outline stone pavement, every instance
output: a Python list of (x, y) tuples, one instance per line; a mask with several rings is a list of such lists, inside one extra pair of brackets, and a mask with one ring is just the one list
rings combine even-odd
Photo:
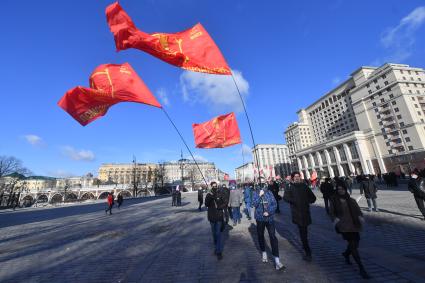
[[(206, 219), (206, 211), (197, 212), (197, 194), (183, 194), (182, 207), (172, 207), (170, 198), (142, 200), (127, 200), (121, 210), (114, 209), (112, 216), (105, 215), (102, 205), (89, 205), (71, 208), (58, 208), (0, 213), (0, 282), (351, 282), (361, 282), (356, 265), (346, 265), (341, 255), (346, 243), (335, 232), (323, 208), (323, 201), (321, 196), (312, 208), (312, 216), (314, 224), (310, 226), (310, 241), (313, 252), (313, 263), (306, 263), (301, 260), (301, 247), (296, 226), (291, 223), (288, 204), (281, 202), (281, 214), (276, 217), (280, 253), (282, 261), (288, 268), (285, 272), (275, 272), (271, 258), (267, 264), (262, 263), (256, 237), (255, 222), (249, 221), (244, 217), (241, 224), (226, 230), (223, 261), (218, 261), (213, 255), (213, 248), (209, 225)], [(366, 223), (360, 244), (360, 253), (367, 269), (374, 278), (368, 282), (425, 282), (425, 222), (419, 219), (419, 212), (411, 194), (404, 190), (381, 190), (378, 195), (381, 212), (365, 212)], [(359, 202), (362, 207), (367, 206), (364, 199)], [(354, 196), (359, 194), (355, 189)]]

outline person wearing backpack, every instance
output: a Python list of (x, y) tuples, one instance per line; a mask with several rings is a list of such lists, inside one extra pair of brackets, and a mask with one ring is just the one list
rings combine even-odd
[(208, 209), (207, 213), (207, 217), (210, 224), (215, 248), (214, 253), (217, 257), (218, 261), (222, 259), (223, 244), (223, 233), (225, 225), (224, 224), (224, 209), (227, 209), (227, 203), (222, 194), (219, 192), (218, 187), (216, 182), (211, 182), (211, 192), (206, 195), (205, 200), (205, 205)]
[(424, 218), (421, 220), (425, 220), (425, 204), (424, 206), (425, 198), (425, 180), (421, 174), (420, 174), (418, 169), (416, 167), (410, 175), (410, 179), (408, 183), (408, 188), (410, 192), (412, 192), (417, 205)]

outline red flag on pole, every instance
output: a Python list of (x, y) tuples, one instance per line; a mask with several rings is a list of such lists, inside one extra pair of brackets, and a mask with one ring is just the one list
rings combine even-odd
[(239, 130), (237, 122), (233, 112), (228, 114), (216, 117), (209, 121), (199, 124), (192, 124), (195, 139), (195, 143), (197, 148), (221, 148), (241, 143), (241, 139)]
[(84, 126), (106, 114), (109, 108), (113, 105), (120, 102), (136, 102), (151, 105), (157, 107), (162, 107), (133, 69), (127, 62), (121, 65), (117, 64), (106, 64), (98, 66), (90, 76), (90, 88), (79, 86), (67, 91), (58, 103), (61, 108), (67, 112), (82, 125)]
[(137, 29), (134, 23), (117, 1), (106, 8), (106, 13), (107, 21), (111, 31), (114, 35), (116, 47), (118, 51), (130, 48), (135, 48), (148, 53), (168, 63), (187, 70), (213, 74), (231, 75), (231, 71), (226, 62), (219, 49), (207, 32), (200, 23), (187, 30), (173, 34), (165, 33), (157, 33), (149, 34)]

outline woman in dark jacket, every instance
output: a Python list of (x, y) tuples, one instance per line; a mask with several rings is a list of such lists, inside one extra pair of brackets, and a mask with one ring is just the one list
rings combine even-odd
[(364, 220), (360, 208), (355, 200), (348, 194), (346, 185), (342, 182), (336, 183), (337, 193), (331, 198), (330, 214), (335, 226), (335, 230), (342, 235), (343, 239), (347, 241), (348, 244), (345, 252), (342, 253), (347, 264), (351, 264), (350, 259), (351, 254), (359, 267), (361, 276), (366, 279), (370, 278), (363, 266), (359, 254), (358, 249), (360, 238), (359, 232), (361, 231)]

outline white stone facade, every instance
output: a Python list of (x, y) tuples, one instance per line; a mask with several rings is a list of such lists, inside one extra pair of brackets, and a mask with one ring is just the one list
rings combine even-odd
[(235, 179), (237, 183), (241, 183), (252, 182), (254, 181), (254, 167), (253, 162), (249, 162), (235, 169)]
[[(290, 163), (289, 152), (288, 147), (284, 144), (257, 144), (252, 152), (254, 159), (254, 176), (258, 176), (258, 172), (266, 178), (274, 178), (279, 175), (280, 177), (284, 177), (290, 173)], [(257, 162), (257, 154), (258, 155), (258, 164)], [(257, 169), (257, 163), (259, 167)]]

